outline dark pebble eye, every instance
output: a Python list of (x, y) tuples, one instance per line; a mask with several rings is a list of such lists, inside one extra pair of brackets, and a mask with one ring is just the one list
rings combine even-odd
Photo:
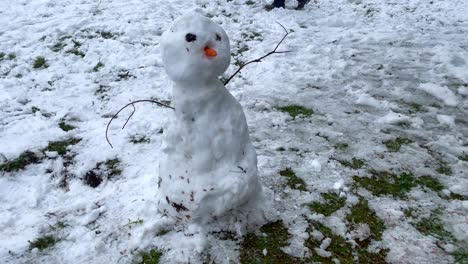
[(221, 41), (222, 39), (220, 35), (218, 34), (216, 34), (216, 39), (217, 41)]
[(196, 40), (196, 35), (192, 34), (193, 33), (189, 33), (187, 34), (186, 34), (185, 38), (187, 42), (191, 42)]

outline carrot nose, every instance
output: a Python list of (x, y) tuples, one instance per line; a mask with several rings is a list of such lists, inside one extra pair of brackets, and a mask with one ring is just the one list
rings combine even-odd
[(210, 57), (214, 57), (218, 55), (217, 54), (216, 50), (212, 49), (208, 47), (204, 47), (206, 48), (204, 50), (206, 55)]

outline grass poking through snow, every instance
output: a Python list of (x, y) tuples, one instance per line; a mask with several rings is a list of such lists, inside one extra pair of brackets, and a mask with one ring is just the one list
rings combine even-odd
[(353, 157), (351, 161), (342, 160), (338, 161), (344, 166), (349, 167), (353, 169), (359, 169), (366, 165), (366, 163), (364, 159), (360, 159), (355, 157)]
[(419, 184), (436, 192), (439, 192), (443, 190), (444, 188), (444, 187), (440, 182), (440, 181), (435, 178), (431, 177), (432, 176), (424, 175), (426, 176), (422, 176), (417, 179), (418, 184)]
[(95, 66), (94, 68), (93, 66), (93, 71), (96, 72), (100, 70), (100, 68), (104, 67), (104, 64), (102, 62), (98, 62)]
[(80, 142), (82, 140), (80, 139), (73, 138), (71, 139), (70, 139), (62, 141), (58, 141), (50, 142), (45, 150), (48, 151), (56, 151), (59, 155), (63, 155), (66, 154), (67, 151), (69, 146), (74, 145)]
[(307, 108), (303, 106), (297, 105), (287, 105), (289, 106), (279, 107), (278, 108), (279, 110), (287, 113), (294, 119), (298, 116), (308, 117), (314, 114), (314, 111), (311, 109)]
[(45, 68), (49, 67), (48, 66), (47, 62), (45, 58), (41, 56), (40, 56), (36, 57), (36, 58), (33, 63), (33, 68), (38, 69)]
[(290, 264), (303, 263), (302, 260), (289, 255), (283, 252), (281, 248), (288, 245), (288, 241), (291, 236), (282, 221), (278, 221), (264, 225), (259, 231), (263, 234), (257, 235), (251, 233), (245, 236), (245, 237), (241, 244), (240, 255), (240, 263), (266, 263), (271, 264), (275, 263)]
[(39, 249), (41, 251), (51, 247), (55, 245), (59, 240), (59, 239), (51, 235), (47, 235), (43, 237), (41, 237), (39, 238), (31, 242), (32, 241), (27, 241), (31, 244), (30, 245), (29, 249), (31, 250), (35, 248)]
[(297, 177), (294, 171), (290, 168), (286, 168), (286, 169), (280, 171), (279, 174), (282, 176), (287, 178), (287, 184), (291, 189), (295, 189), (303, 191), (307, 191), (305, 182), (301, 178)]
[(398, 152), (400, 149), (402, 145), (412, 143), (412, 141), (406, 138), (397, 137), (396, 139), (392, 140), (388, 140), (384, 142), (384, 144), (390, 152)]
[(324, 202), (315, 202), (309, 205), (312, 211), (318, 213), (322, 214), (326, 216), (330, 216), (330, 215), (344, 206), (346, 202), (346, 198), (344, 197), (339, 197), (339, 195), (335, 193), (331, 192), (329, 193), (322, 193), (321, 195), (324, 200)]
[(358, 224), (367, 224), (371, 230), (371, 234), (370, 238), (372, 239), (381, 240), (383, 232), (385, 228), (384, 222), (378, 217), (374, 211), (370, 209), (369, 205), (367, 200), (361, 197), (356, 205), (352, 206), (350, 213), (346, 218), (349, 223), (354, 227)]
[(439, 161), (439, 166), (436, 170), (438, 173), (443, 174), (449, 176), (453, 174), (453, 172), (451, 168), (447, 163), (443, 161)]
[(64, 131), (67, 132), (76, 128), (76, 127), (73, 126), (68, 124), (64, 121), (60, 121), (59, 123), (59, 127)]
[(143, 252), (139, 252), (138, 260), (133, 263), (137, 264), (158, 264), (162, 255), (162, 253), (156, 249), (151, 249), (151, 250)]
[(365, 177), (353, 176), (354, 181), (377, 196), (391, 195), (395, 197), (402, 198), (406, 198), (406, 193), (410, 191), (413, 187), (417, 186), (416, 181), (414, 175), (410, 172), (404, 172), (399, 175), (384, 171), (379, 171), (371, 170), (372, 177)]
[(419, 221), (413, 224), (416, 229), (421, 233), (425, 235), (429, 235), (447, 243), (452, 243), (456, 240), (451, 233), (447, 231), (441, 219), (442, 211), (437, 209), (431, 212), (430, 216), (421, 218)]
[(27, 165), (35, 163), (37, 163), (41, 160), (36, 155), (36, 154), (30, 151), (25, 151), (17, 158), (13, 160), (7, 162), (0, 165), (0, 171), (10, 172), (17, 171), (24, 169)]

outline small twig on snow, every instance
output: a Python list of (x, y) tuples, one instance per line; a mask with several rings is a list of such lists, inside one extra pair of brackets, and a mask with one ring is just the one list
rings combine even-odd
[(261, 60), (273, 54), (279, 54), (293, 52), (291, 51), (277, 51), (278, 48), (289, 34), (288, 30), (280, 23), (276, 21), (275, 22), (277, 23), (283, 28), (286, 33), (276, 46), (273, 51), (272, 51), (261, 57), (250, 61), (241, 65), (225, 82), (224, 85), (227, 85), (232, 78), (237, 74), (246, 66), (249, 64), (256, 62), (261, 62)]
[(111, 122), (117, 117), (120, 112), (129, 106), (132, 105), (133, 109), (133, 111), (127, 119), (123, 126), (122, 127), (123, 130), (127, 124), (132, 116), (133, 116), (136, 110), (135, 106), (133, 105), (136, 103), (145, 102), (149, 102), (154, 103), (160, 106), (161, 106), (175, 110), (176, 109), (166, 104), (159, 102), (155, 100), (147, 99), (142, 99), (140, 100), (133, 101), (127, 104), (119, 110), (116, 114), (112, 116), (107, 125), (105, 134), (106, 138), (107, 141), (111, 148), (113, 148), (113, 146), (110, 141), (108, 137), (108, 132)]

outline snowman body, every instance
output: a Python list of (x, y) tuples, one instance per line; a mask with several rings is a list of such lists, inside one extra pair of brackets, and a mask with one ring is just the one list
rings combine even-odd
[(230, 57), (229, 39), (223, 29), (207, 18), (197, 14), (192, 13), (177, 20), (171, 28), (163, 34), (161, 43), (164, 66), (170, 78), (174, 81), (173, 92), (173, 105), (175, 110), (164, 133), (163, 154), (160, 160), (158, 183), (158, 207), (163, 214), (175, 217), (181, 220), (210, 220), (231, 210), (236, 209), (256, 199), (261, 190), (257, 175), (257, 159), (255, 150), (250, 140), (246, 119), (241, 106), (217, 78), (228, 68)]

